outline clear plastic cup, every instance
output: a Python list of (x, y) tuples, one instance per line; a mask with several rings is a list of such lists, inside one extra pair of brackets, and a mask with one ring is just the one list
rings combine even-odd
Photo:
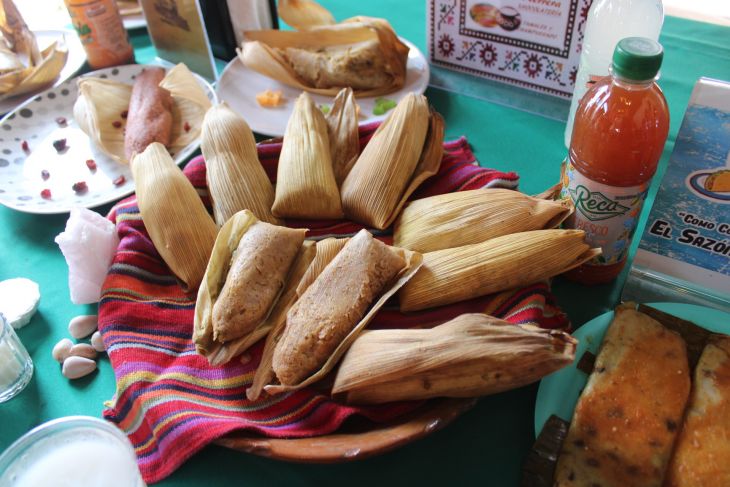
[(29, 382), (33, 374), (33, 364), (31, 358), (12, 327), (7, 321), (4, 316), (0, 312), (0, 403), (6, 402), (22, 391)]
[(97, 418), (85, 416), (69, 416), (44, 423), (25, 434), (0, 455), (0, 484), (4, 487), (52, 486), (59, 487), (145, 487), (144, 482), (138, 469), (134, 449), (125, 434), (112, 424)]

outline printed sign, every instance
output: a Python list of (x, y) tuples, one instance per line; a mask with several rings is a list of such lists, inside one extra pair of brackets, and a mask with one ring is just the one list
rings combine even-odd
[(571, 98), (575, 82), (587, 16), (592, 0), (473, 0), (428, 0), (429, 53), (431, 62), (439, 66), (457, 70), (565, 98)]

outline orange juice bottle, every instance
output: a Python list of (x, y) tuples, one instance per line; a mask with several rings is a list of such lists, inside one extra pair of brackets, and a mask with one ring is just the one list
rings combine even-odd
[(655, 172), (668, 134), (669, 118), (667, 103), (661, 90), (655, 82), (663, 57), (663, 47), (653, 40), (639, 37), (629, 37), (618, 42), (614, 52), (610, 75), (595, 84), (582, 99), (577, 110), (562, 187), (561, 197), (573, 199), (575, 211), (567, 223), (566, 227), (584, 230), (591, 247), (602, 247), (602, 255), (565, 275), (570, 279), (587, 284), (606, 283), (617, 277), (625, 263), (629, 247), (651, 179)]
[(135, 62), (133, 49), (129, 41), (115, 0), (65, 0), (73, 25), (78, 34), (87, 54), (88, 63), (92, 69), (97, 69)]

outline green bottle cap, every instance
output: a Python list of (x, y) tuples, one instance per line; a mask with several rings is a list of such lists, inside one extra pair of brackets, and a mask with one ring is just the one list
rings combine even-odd
[(617, 43), (613, 56), (613, 72), (619, 77), (631, 80), (640, 81), (652, 79), (656, 76), (661, 66), (663, 55), (663, 48), (659, 43), (650, 39), (641, 37), (629, 37), (621, 40)]

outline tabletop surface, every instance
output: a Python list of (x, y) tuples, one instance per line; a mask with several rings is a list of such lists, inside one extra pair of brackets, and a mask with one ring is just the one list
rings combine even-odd
[[(375, 458), (340, 465), (302, 465), (271, 460), (215, 446), (207, 447), (157, 486), (222, 485), (328, 485), (333, 484), (364, 485), (443, 484), (456, 480), (459, 485), (518, 485), (522, 462), (534, 439), (533, 428), (534, 403), (537, 384), (481, 399), (475, 407), (446, 428), (420, 441)], [(65, 226), (67, 215), (45, 216), (24, 214), (0, 206), (0, 280), (16, 277), (27, 277), (39, 283), (42, 295), (39, 311), (28, 326), (18, 331), (37, 368), (30, 384), (19, 396), (0, 406), (0, 452), (31, 427), (53, 418), (76, 414), (101, 416), (103, 402), (111, 398), (115, 389), (113, 372), (106, 357), (99, 359), (99, 371), (81, 380), (69, 381), (62, 377), (57, 363), (51, 357), (51, 349), (58, 340), (68, 336), (67, 323), (74, 315), (96, 313), (96, 306), (77, 306), (70, 303), (65, 260), (53, 239)], [(446, 140), (466, 135), (481, 165), (520, 173), (520, 190), (529, 194), (540, 192), (558, 181), (560, 166), (566, 152), (563, 142), (564, 123), (447, 92), (431, 89), (425, 92), (430, 102), (446, 119)], [(730, 28), (667, 17), (660, 40), (666, 51), (659, 83), (669, 103), (671, 120), (670, 132), (650, 198), (667, 162), (694, 83), (701, 76), (730, 80)], [(321, 1), (340, 20), (359, 14), (387, 18), (398, 33), (426, 52), (425, 1), (394, 2), (375, 0), (364, 2)], [(625, 272), (612, 284), (587, 288), (556, 278), (553, 289), (561, 305), (576, 326), (616, 306), (625, 277)], [(138, 62), (150, 61), (155, 55), (144, 30), (132, 33)], [(109, 205), (95, 209), (105, 215)]]

